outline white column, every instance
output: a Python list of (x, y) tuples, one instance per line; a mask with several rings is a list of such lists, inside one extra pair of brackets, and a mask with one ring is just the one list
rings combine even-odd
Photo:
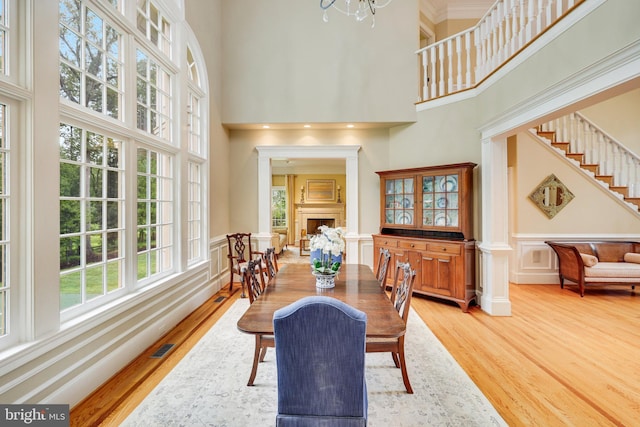
[(258, 233), (255, 237), (258, 244), (258, 250), (262, 251), (271, 246), (271, 161), (270, 157), (264, 156), (259, 150), (258, 163), (258, 207), (260, 214), (258, 218)]
[(509, 244), (508, 215), (508, 206), (507, 143), (505, 139), (483, 139), (481, 148), (482, 160), (481, 167), (482, 227), (481, 240), (478, 245), (480, 252), (480, 287), (479, 292), (481, 308), (489, 314), (499, 316), (511, 316), (511, 304), (509, 298), (509, 259), (511, 248)]
[(358, 204), (359, 196), (358, 173), (358, 154), (356, 150), (347, 155), (345, 159), (346, 163), (346, 220), (346, 232), (345, 236), (346, 246), (346, 259), (350, 262), (360, 262), (359, 253), (359, 211)]

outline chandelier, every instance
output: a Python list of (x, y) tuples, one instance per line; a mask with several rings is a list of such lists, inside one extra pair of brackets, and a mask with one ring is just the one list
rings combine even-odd
[[(328, 11), (329, 8), (333, 8), (348, 16), (354, 16), (357, 22), (363, 22), (370, 14), (372, 19), (372, 29), (375, 25), (375, 16), (377, 9), (379, 9), (387, 6), (393, 0), (340, 0), (340, 5), (343, 1), (343, 6), (336, 5), (337, 0), (320, 0), (320, 6), (323, 11), (323, 22), (329, 22)], [(352, 7), (351, 2), (356, 3), (357, 1), (357, 6)]]

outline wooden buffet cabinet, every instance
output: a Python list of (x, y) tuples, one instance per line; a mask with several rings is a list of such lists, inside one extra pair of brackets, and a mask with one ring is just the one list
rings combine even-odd
[[(475, 286), (475, 242), (473, 238), (473, 220), (472, 216), (473, 194), (473, 176), (474, 162), (409, 169), (377, 172), (380, 177), (380, 234), (373, 235), (374, 247), (374, 270), (377, 266), (379, 249), (387, 248), (392, 256), (390, 265), (394, 266), (396, 261), (409, 262), (416, 271), (414, 293), (455, 301), (466, 313), (471, 302), (476, 299)], [(390, 269), (389, 284), (393, 279), (394, 269)]]

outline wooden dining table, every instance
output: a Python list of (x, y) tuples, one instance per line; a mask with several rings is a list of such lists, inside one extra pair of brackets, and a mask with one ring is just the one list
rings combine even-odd
[(336, 298), (365, 313), (367, 317), (366, 336), (370, 338), (396, 338), (404, 335), (406, 326), (380, 285), (370, 267), (362, 264), (343, 264), (336, 278), (334, 288), (326, 289), (315, 288), (315, 280), (309, 264), (286, 264), (281, 266), (278, 272), (269, 283), (265, 290), (249, 307), (237, 323), (238, 330), (250, 334), (273, 335), (273, 315), (275, 311), (292, 303), (306, 296), (319, 295)]

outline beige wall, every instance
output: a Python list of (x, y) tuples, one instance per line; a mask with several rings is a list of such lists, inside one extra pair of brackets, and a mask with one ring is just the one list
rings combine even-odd
[(221, 0), (190, 0), (185, 2), (186, 10), (186, 18), (198, 40), (204, 56), (208, 74), (210, 95), (209, 112), (210, 163), (209, 188), (209, 237), (229, 233), (229, 190), (231, 186), (229, 179), (229, 148), (227, 131), (221, 125), (222, 63), (222, 23), (221, 19), (222, 11)]
[(640, 89), (636, 89), (581, 110), (582, 114), (611, 136), (638, 155), (640, 155)]
[(417, 0), (396, 1), (377, 13), (375, 28), (371, 28), (370, 21), (358, 23), (334, 10), (329, 11), (330, 22), (323, 22), (321, 9), (316, 1), (285, 0), (275, 1), (235, 0), (223, 2), (224, 28), (224, 53), (223, 122), (230, 124), (247, 123), (364, 122), (411, 122), (415, 120), (415, 109), (413, 104), (417, 99), (417, 64), (413, 52), (419, 48)]
[(474, 26), (478, 23), (478, 19), (449, 19), (451, 20), (446, 20), (439, 23), (435, 26), (436, 30), (436, 41), (442, 40), (448, 37), (458, 33), (466, 30)]
[[(516, 193), (514, 203), (517, 212), (513, 232), (519, 234), (640, 234), (640, 222), (637, 215), (626, 209), (620, 208), (620, 204), (606, 192), (591, 183), (590, 179), (566, 163), (563, 159), (549, 153), (545, 147), (534, 141), (529, 133), (518, 133), (517, 138), (517, 149), (515, 155), (518, 163), (514, 173)], [(529, 195), (549, 174), (554, 174), (576, 196), (551, 220), (529, 199)]]

